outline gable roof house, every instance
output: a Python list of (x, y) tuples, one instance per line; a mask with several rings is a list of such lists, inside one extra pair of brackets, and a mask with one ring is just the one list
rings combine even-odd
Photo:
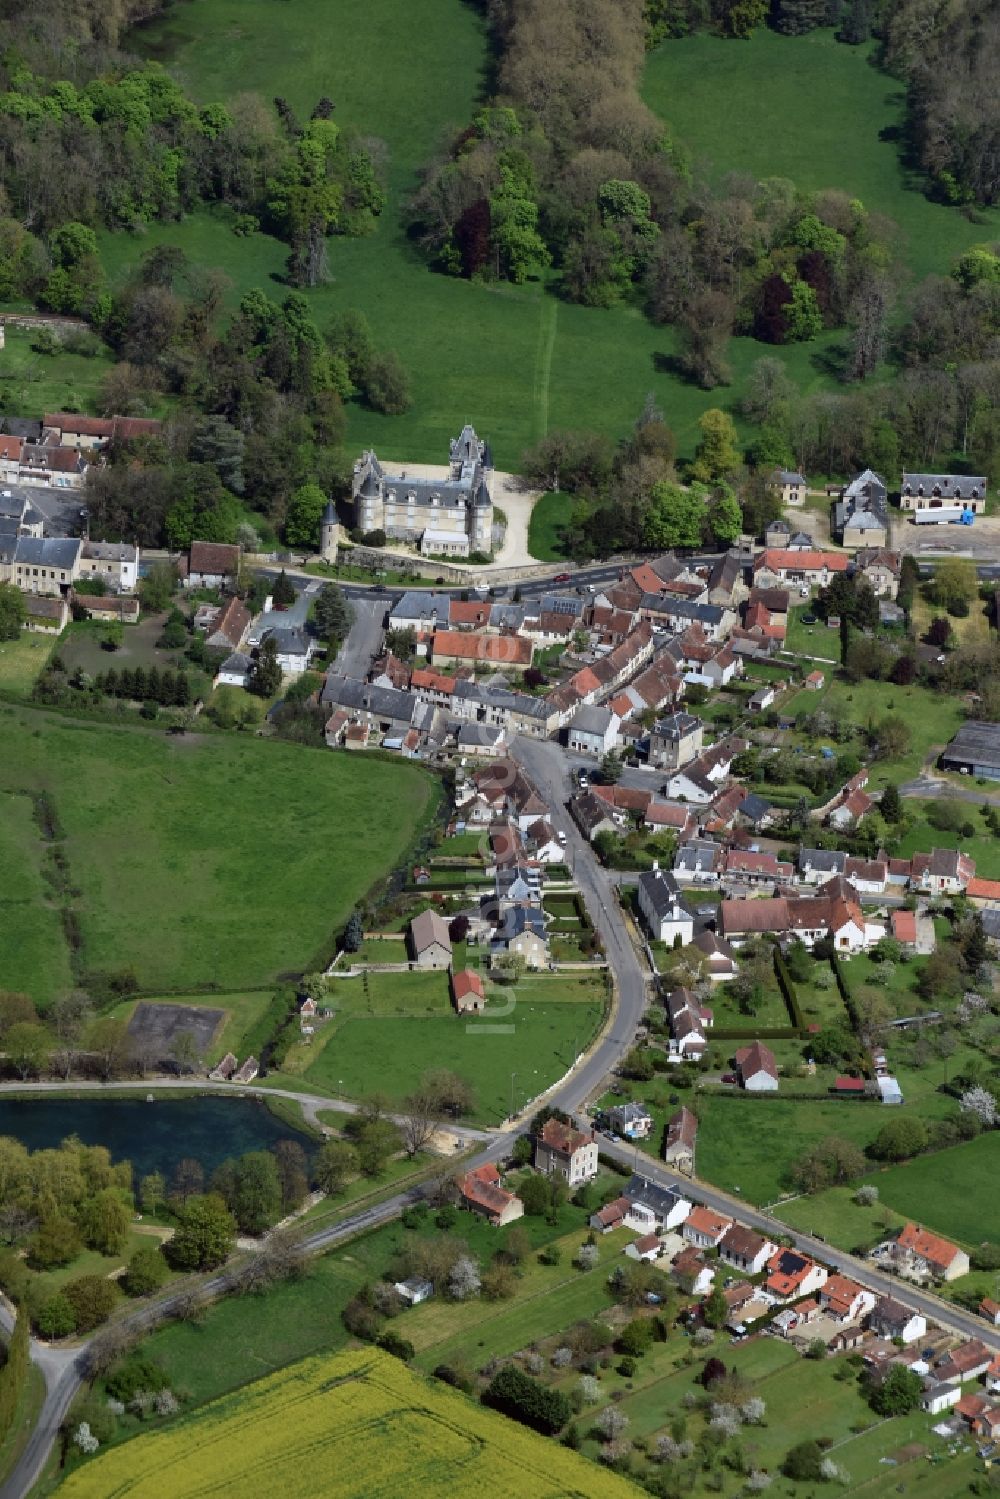
[(912, 889), (934, 893), (956, 893), (967, 888), (976, 875), (976, 864), (970, 857), (957, 849), (934, 849), (929, 853), (915, 853), (911, 859), (910, 885)]
[(874, 929), (866, 926), (857, 892), (847, 879), (834, 875), (811, 897), (794, 896), (749, 900), (725, 900), (720, 904), (718, 930), (735, 948), (759, 934), (798, 936), (810, 948), (822, 937), (831, 936), (838, 950), (851, 953), (865, 950), (870, 940), (877, 940)]
[(702, 1249), (716, 1247), (727, 1233), (734, 1225), (734, 1220), (703, 1205), (697, 1205), (691, 1209), (682, 1226), (682, 1236), (689, 1242)]
[(779, 1084), (777, 1065), (773, 1052), (759, 1040), (747, 1047), (739, 1048), (735, 1054), (735, 1064), (741, 1086), (748, 1092), (777, 1091)]
[(452, 960), (452, 950), (447, 921), (438, 913), (429, 909), (418, 914), (410, 923), (410, 939), (414, 962), (421, 968), (449, 968)]
[(615, 1229), (623, 1226), (631, 1205), (627, 1196), (622, 1195), (590, 1215), (587, 1225), (594, 1231), (603, 1234), (609, 1233)]
[(926, 1319), (923, 1315), (890, 1296), (878, 1296), (869, 1314), (868, 1323), (869, 1329), (878, 1336), (887, 1339), (898, 1339), (906, 1345), (925, 1337), (927, 1327)]
[(861, 548), (855, 555), (854, 564), (855, 577), (861, 577), (867, 582), (879, 599), (893, 600), (897, 597), (901, 568), (901, 557), (898, 552), (879, 547)]
[(451, 982), (452, 994), (456, 1010), (460, 1014), (471, 1012), (479, 1013), (485, 1009), (486, 1000), (484, 984), (481, 976), (473, 970), (464, 969), (452, 974)]
[(685, 1107), (681, 1107), (667, 1122), (666, 1139), (664, 1151), (664, 1159), (667, 1164), (686, 1174), (693, 1174), (698, 1125), (697, 1117)]
[(725, 859), (724, 851), (719, 844), (710, 839), (692, 839), (679, 845), (674, 856), (673, 875), (678, 884), (716, 885)]
[(696, 936), (692, 945), (702, 954), (707, 964), (707, 977), (711, 983), (725, 982), (736, 976), (736, 960), (734, 950), (726, 940), (713, 931), (707, 929)]
[(767, 549), (755, 557), (753, 564), (754, 583), (769, 585), (792, 583), (826, 586), (834, 575), (847, 572), (850, 560), (846, 554), (816, 550), (812, 551), (800, 551), (789, 549)]
[(535, 1139), (534, 1168), (548, 1175), (558, 1175), (572, 1187), (596, 1177), (598, 1170), (598, 1144), (593, 1129), (587, 1134), (554, 1118), (547, 1119)]
[(528, 968), (539, 969), (547, 967), (549, 960), (549, 950), (543, 914), (537, 906), (529, 904), (511, 904), (505, 906), (490, 945), (491, 961), (512, 954), (523, 958)]
[(639, 1173), (634, 1173), (625, 1190), (630, 1206), (625, 1218), (625, 1225), (640, 1233), (671, 1231), (681, 1225), (692, 1211), (692, 1203), (675, 1189), (661, 1187)]
[(734, 1222), (726, 1231), (718, 1243), (719, 1258), (747, 1274), (754, 1275), (760, 1274), (778, 1247), (751, 1229)]
[(664, 1001), (671, 1028), (669, 1051), (673, 1057), (682, 1057), (689, 1054), (699, 1058), (707, 1046), (709, 1041), (704, 1031), (712, 1026), (714, 1019), (712, 1010), (700, 1005), (693, 993), (684, 987), (670, 993)]
[(674, 1257), (671, 1266), (671, 1273), (686, 1293), (696, 1297), (704, 1297), (712, 1289), (716, 1272), (713, 1264), (707, 1261), (703, 1250), (690, 1243)]
[(251, 625), (251, 615), (242, 601), (234, 595), (225, 604), (206, 637), (205, 642), (208, 647), (233, 651), (239, 651), (246, 640)]
[(654, 864), (653, 870), (641, 873), (638, 883), (638, 904), (644, 919), (655, 940), (672, 944), (679, 934), (682, 944), (690, 943), (693, 935), (693, 918), (681, 902), (679, 887), (672, 873), (660, 869)]
[(884, 547), (888, 538), (889, 521), (888, 512), (888, 492), (884, 481), (869, 468), (858, 475), (842, 490), (840, 499), (833, 507), (832, 528), (845, 547)]
[(457, 1180), (456, 1184), (462, 1203), (467, 1209), (484, 1218), (494, 1227), (501, 1227), (523, 1216), (524, 1210), (523, 1202), (517, 1195), (506, 1190), (500, 1184), (500, 1174), (494, 1163), (487, 1163), (471, 1170)]
[(950, 1351), (934, 1365), (934, 1376), (940, 1383), (957, 1384), (981, 1377), (986, 1374), (991, 1365), (993, 1358), (992, 1350), (978, 1339), (969, 1339)]
[(777, 1301), (791, 1300), (814, 1293), (824, 1285), (828, 1276), (826, 1267), (796, 1250), (784, 1248), (779, 1248), (767, 1263), (768, 1277), (765, 1288)]
[(617, 714), (607, 707), (594, 705), (584, 705), (577, 709), (567, 728), (567, 744), (570, 751), (595, 757), (602, 756), (613, 748), (617, 740), (620, 721)]
[(970, 1271), (969, 1256), (957, 1246), (917, 1224), (908, 1222), (895, 1239), (888, 1242), (888, 1254), (899, 1272), (949, 1282)]
[(676, 769), (695, 759), (701, 752), (703, 746), (704, 726), (702, 720), (685, 712), (677, 711), (658, 720), (649, 733), (649, 763), (659, 768)]
[(829, 1276), (819, 1293), (820, 1304), (833, 1320), (846, 1323), (858, 1322), (872, 1310), (877, 1299), (874, 1292), (839, 1274)]
[(649, 1138), (654, 1122), (653, 1116), (638, 1102), (628, 1101), (611, 1107), (608, 1111), (609, 1123), (616, 1134), (626, 1139), (633, 1140)]
[(237, 545), (193, 541), (190, 546), (183, 581), (187, 588), (219, 588), (233, 585), (239, 573), (242, 549)]
[(979, 514), (985, 510), (987, 493), (987, 480), (985, 476), (974, 476), (943, 474), (920, 474), (903, 472), (900, 493), (900, 507), (905, 510), (932, 509), (961, 504), (965, 508)]

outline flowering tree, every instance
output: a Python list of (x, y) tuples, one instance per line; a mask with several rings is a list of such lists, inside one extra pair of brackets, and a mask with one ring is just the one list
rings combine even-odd
[(583, 1406), (592, 1405), (600, 1398), (601, 1392), (600, 1380), (591, 1375), (582, 1375), (577, 1386)]
[(449, 1293), (453, 1299), (464, 1300), (478, 1295), (481, 1287), (480, 1275), (476, 1264), (469, 1256), (461, 1256), (455, 1263), (450, 1274), (448, 1284)]
[(977, 1085), (966, 1090), (961, 1096), (960, 1105), (962, 1111), (974, 1113), (985, 1127), (992, 1127), (997, 1123), (998, 1111), (996, 1098), (986, 1088)]
[(614, 1406), (609, 1406), (599, 1414), (595, 1423), (598, 1429), (607, 1440), (614, 1441), (623, 1435), (629, 1425), (629, 1416)]

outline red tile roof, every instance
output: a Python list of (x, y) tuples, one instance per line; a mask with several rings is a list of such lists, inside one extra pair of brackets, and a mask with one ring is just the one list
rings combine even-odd
[(479, 974), (470, 970), (461, 970), (453, 974), (452, 981), (453, 994), (456, 1004), (460, 1007), (470, 996), (481, 1001), (485, 998), (483, 980)]
[(915, 943), (917, 935), (916, 924), (916, 913), (912, 911), (896, 909), (891, 913), (891, 927), (893, 936), (899, 941), (905, 943)]
[(554, 1118), (550, 1118), (544, 1124), (540, 1133), (540, 1139), (547, 1146), (565, 1155), (570, 1156), (582, 1147), (592, 1143), (594, 1138), (593, 1134), (586, 1134)]
[(499, 636), (471, 634), (447, 630), (437, 630), (434, 635), (432, 645), (433, 658), (449, 658), (488, 663), (502, 667), (525, 667), (531, 664), (533, 649), (532, 642), (517, 636)]

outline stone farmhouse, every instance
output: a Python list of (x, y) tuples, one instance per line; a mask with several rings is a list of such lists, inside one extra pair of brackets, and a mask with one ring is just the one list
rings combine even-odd
[(493, 504), (487, 480), (493, 464), (488, 444), (480, 440), (469, 424), (450, 445), (448, 474), (442, 479), (409, 477), (404, 469), (390, 473), (383, 468), (373, 450), (366, 450), (353, 466), (352, 499), (355, 524), (364, 532), (383, 530), (389, 539), (417, 544), (422, 554), (466, 557), (472, 552), (489, 553), (492, 549)]
[(983, 476), (973, 476), (942, 474), (912, 474), (903, 472), (900, 494), (900, 507), (905, 510), (934, 509), (961, 505), (977, 514), (986, 510), (987, 479)]

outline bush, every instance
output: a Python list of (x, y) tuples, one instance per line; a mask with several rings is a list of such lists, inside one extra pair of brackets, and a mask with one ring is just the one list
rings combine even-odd
[(129, 1296), (142, 1296), (150, 1294), (160, 1288), (164, 1283), (168, 1274), (168, 1268), (159, 1248), (148, 1247), (137, 1250), (131, 1259), (121, 1282), (123, 1288)]
[(547, 1388), (511, 1364), (506, 1364), (493, 1378), (482, 1396), (483, 1403), (545, 1434), (553, 1434), (566, 1425), (571, 1413), (568, 1398), (559, 1391)]
[(107, 1320), (116, 1304), (120, 1293), (116, 1283), (101, 1276), (89, 1275), (68, 1282), (63, 1289), (63, 1294), (73, 1311), (77, 1331), (88, 1331)]
[(126, 1358), (106, 1379), (105, 1386), (108, 1394), (126, 1405), (142, 1390), (153, 1394), (169, 1387), (170, 1380), (163, 1368), (151, 1358), (135, 1353)]
[(415, 1349), (412, 1343), (392, 1331), (388, 1331), (377, 1338), (377, 1346), (387, 1352), (405, 1362), (412, 1360), (415, 1354)]

